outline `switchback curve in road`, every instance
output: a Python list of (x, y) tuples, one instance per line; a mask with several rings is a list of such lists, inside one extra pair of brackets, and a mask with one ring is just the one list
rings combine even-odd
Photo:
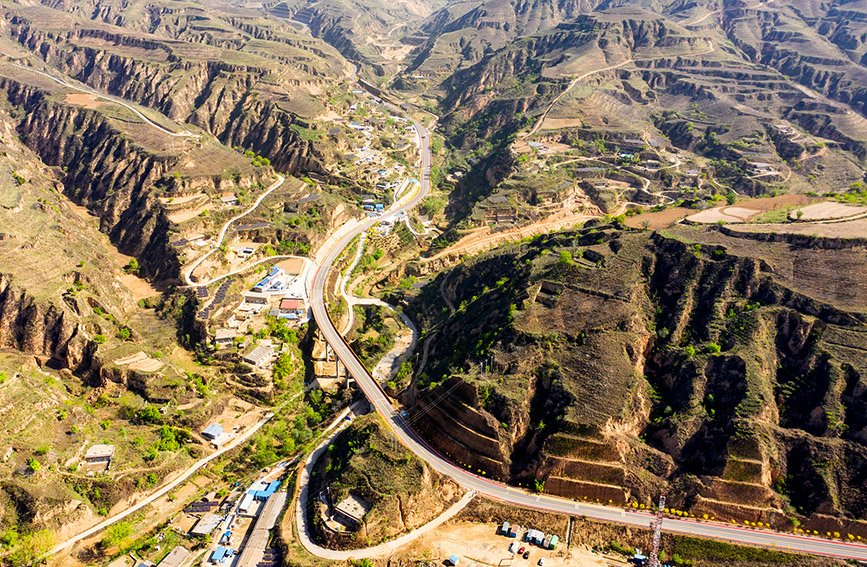
[(333, 561), (346, 561), (352, 559), (370, 558), (388, 554), (439, 526), (456, 515), (467, 506), (475, 495), (473, 491), (467, 491), (459, 500), (437, 517), (429, 522), (393, 540), (368, 548), (349, 550), (333, 550), (322, 547), (314, 543), (310, 537), (310, 526), (308, 520), (307, 511), (309, 499), (309, 481), (314, 465), (335, 438), (350, 422), (344, 422), (310, 454), (298, 478), (298, 484), (301, 488), (295, 508), (296, 522), (300, 542), (305, 549), (315, 556)]
[[(256, 200), (250, 208), (236, 216), (232, 218), (224, 224), (219, 233), (218, 238), (212, 249), (202, 256), (194, 261), (184, 269), (184, 279), (186, 284), (190, 286), (208, 285), (231, 274), (227, 274), (203, 283), (197, 283), (192, 281), (192, 274), (198, 266), (219, 249), (229, 229), (234, 222), (253, 212), (261, 203), (264, 199), (285, 182), (285, 176), (277, 173), (277, 180), (261, 195)], [(241, 269), (240, 271), (248, 269), (256, 264)]]

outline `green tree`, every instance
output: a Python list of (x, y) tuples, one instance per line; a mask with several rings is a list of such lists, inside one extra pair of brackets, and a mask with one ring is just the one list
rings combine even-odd
[(107, 340), (106, 336), (102, 334), (98, 334), (94, 337), (94, 341), (98, 344), (104, 344)]
[(39, 471), (41, 469), (41, 465), (39, 461), (35, 458), (31, 457), (28, 461), (28, 466), (34, 473)]
[(154, 424), (163, 424), (163, 417), (159, 410), (154, 406), (148, 405), (138, 411), (136, 415), (137, 418), (140, 422)]
[(55, 543), (55, 535), (53, 531), (49, 530), (42, 530), (34, 533), (25, 535), (17, 539), (12, 552), (5, 558), (10, 565), (31, 565), (36, 563), (39, 559), (44, 557)]
[(574, 263), (571, 252), (567, 250), (560, 251), (559, 261), (559, 265), (566, 266), (570, 267), (574, 265)]
[(441, 197), (428, 196), (421, 204), (419, 208), (421, 212), (429, 217), (433, 217), (439, 215), (444, 209), (446, 200)]
[(120, 544), (133, 533), (133, 527), (131, 523), (127, 522), (117, 522), (106, 528), (106, 533), (101, 543), (101, 547), (107, 549)]
[(136, 258), (131, 258), (129, 262), (124, 269), (127, 273), (134, 273), (138, 272), (139, 268), (139, 264)]
[(294, 365), (290, 354), (285, 352), (280, 354), (273, 367), (273, 374), (275, 381), (285, 382), (294, 372)]

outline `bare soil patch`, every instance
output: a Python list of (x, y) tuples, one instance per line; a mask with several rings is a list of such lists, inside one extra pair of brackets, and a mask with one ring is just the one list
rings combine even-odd
[(114, 363), (120, 365), (124, 365), (131, 364), (142, 361), (148, 358), (146, 354), (142, 351), (141, 351), (129, 356), (121, 358), (115, 360)]
[(164, 367), (164, 363), (156, 359), (151, 358), (147, 358), (130, 364), (129, 367), (131, 370), (135, 370), (143, 372), (154, 372), (158, 371)]
[(172, 223), (179, 224), (196, 217), (210, 207), (210, 203), (205, 203), (205, 204), (197, 208), (179, 211), (178, 212), (167, 215), (168, 218)]
[(101, 103), (96, 95), (84, 93), (71, 93), (66, 95), (65, 102), (69, 104), (81, 106), (92, 109), (97, 108)]
[(737, 203), (742, 206), (763, 211), (767, 211), (781, 208), (785, 208), (789, 206), (804, 206), (819, 199), (803, 194), (788, 194), (775, 197), (770, 197), (754, 199)]
[(304, 271), (305, 263), (303, 259), (299, 258), (292, 258), (281, 261), (278, 266), (283, 269), (286, 273), (291, 274), (300, 274)]
[[(863, 206), (857, 206), (834, 202), (824, 202), (806, 206), (794, 211), (790, 212), (789, 217), (803, 221), (820, 220), (843, 219), (866, 213), (867, 213), (867, 207)], [(798, 219), (798, 210), (802, 213), (800, 219)]]
[(133, 274), (124, 274), (118, 277), (120, 281), (130, 292), (136, 302), (141, 299), (152, 297), (159, 295), (160, 291), (149, 282)]
[(625, 562), (593, 553), (582, 547), (565, 549), (565, 536), (556, 550), (547, 550), (521, 542), (517, 545), (527, 547), (530, 551), (530, 559), (513, 558), (507, 549), (511, 543), (519, 540), (496, 535), (497, 525), (492, 523), (480, 524), (462, 522), (438, 527), (420, 538), (406, 550), (407, 555), (414, 557), (431, 557), (439, 564), (453, 554), (460, 556), (460, 565), (483, 566), (496, 566), (514, 564), (529, 566), (536, 565), (541, 558), (545, 558), (546, 566), (561, 567), (576, 565), (590, 567), (627, 566)]
[(748, 234), (765, 234), (769, 233), (780, 234), (790, 234), (830, 238), (850, 239), (855, 238), (867, 238), (867, 217), (855, 220), (832, 223), (794, 223), (754, 225), (731, 227), (732, 231)]
[(643, 224), (646, 220), (649, 229), (658, 230), (666, 228), (689, 215), (694, 210), (683, 207), (674, 207), (655, 212), (646, 212), (636, 216), (627, 218), (625, 224), (633, 228), (643, 228)]
[(197, 194), (186, 195), (174, 197), (160, 197), (160, 201), (164, 204), (181, 205), (195, 200), (200, 198), (206, 194), (202, 193), (195, 193)]
[(728, 223), (742, 223), (747, 222), (763, 211), (746, 207), (732, 206), (722, 206), (698, 212), (686, 218), (692, 222), (709, 224), (721, 221)]

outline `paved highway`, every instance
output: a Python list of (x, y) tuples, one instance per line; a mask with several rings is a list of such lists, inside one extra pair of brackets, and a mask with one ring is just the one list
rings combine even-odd
[[(438, 454), (403, 420), (381, 388), (345, 342), (328, 315), (325, 304), (326, 284), (333, 264), (352, 239), (368, 229), (378, 220), (392, 217), (414, 206), (427, 195), (430, 189), (430, 139), (426, 130), (419, 123), (413, 123), (422, 141), (421, 185), (417, 193), (408, 201), (395, 204), (383, 217), (366, 221), (337, 241), (326, 255), (314, 275), (311, 292), (313, 315), (322, 333), (350, 374), (357, 382), (375, 409), (380, 414), (403, 444), (437, 471), (452, 478), (463, 487), (492, 499), (523, 507), (649, 528), (652, 518), (649, 513), (582, 503), (558, 497), (531, 493), (493, 481), (460, 468)], [(791, 550), (801, 552), (867, 561), (867, 545), (744, 528), (733, 525), (676, 518), (665, 518), (662, 529), (667, 532)]]

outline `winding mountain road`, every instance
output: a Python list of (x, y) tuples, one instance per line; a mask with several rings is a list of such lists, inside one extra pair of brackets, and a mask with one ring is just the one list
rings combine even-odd
[[(532, 493), (485, 478), (484, 473), (476, 474), (455, 465), (432, 449), (402, 418), (382, 389), (344, 340), (329, 317), (325, 302), (325, 293), (330, 271), (335, 261), (356, 236), (369, 229), (378, 219), (371, 219), (346, 232), (325, 255), (314, 275), (311, 284), (311, 300), (314, 317), (322, 333), (350, 374), (356, 381), (374, 408), (401, 442), (438, 472), (449, 476), (465, 489), (491, 499), (518, 506), (574, 516), (581, 515), (594, 519), (648, 528), (654, 518), (650, 513), (584, 503), (555, 496)], [(867, 561), (867, 545), (745, 528), (734, 525), (679, 518), (666, 518), (662, 527), (666, 532), (783, 549), (799, 552)], [(421, 185), (418, 191), (410, 200), (392, 207), (382, 218), (389, 218), (416, 205), (430, 192), (430, 146), (428, 133), (419, 123), (413, 123), (422, 140)]]
[(107, 95), (88, 87), (83, 87), (28, 66), (21, 65), (17, 63), (9, 62), (14, 66), (37, 74), (47, 78), (65, 87), (106, 100), (124, 107), (131, 111), (152, 127), (167, 135), (175, 137), (182, 137), (199, 138), (201, 135), (185, 130), (178, 132), (173, 132), (159, 125), (145, 115), (135, 107), (122, 99), (113, 96)]
[(278, 174), (277, 179), (247, 210), (232, 218), (224, 224), (219, 233), (216, 243), (212, 249), (185, 268), (183, 274), (185, 283), (190, 286), (198, 286), (209, 285), (226, 277), (249, 269), (260, 263), (271, 261), (275, 259), (290, 258), (295, 258), (298, 256), (288, 255), (274, 256), (266, 258), (232, 272), (213, 278), (209, 281), (195, 282), (192, 279), (192, 274), (202, 263), (219, 249), (229, 229), (234, 222), (246, 216), (254, 211), (268, 195), (285, 183), (285, 176)]

